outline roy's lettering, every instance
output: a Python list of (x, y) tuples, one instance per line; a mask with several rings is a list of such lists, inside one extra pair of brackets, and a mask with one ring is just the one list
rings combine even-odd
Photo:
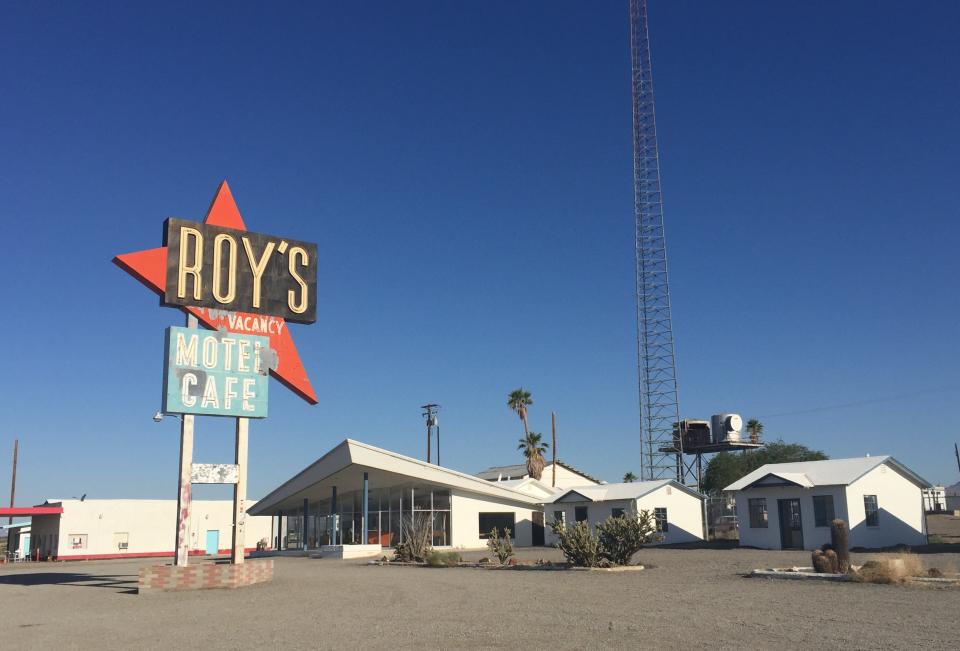
[[(165, 243), (167, 250), (166, 284), (163, 302), (168, 305), (201, 307), (279, 317), (293, 322), (312, 323), (316, 320), (317, 250), (316, 244), (171, 218), (165, 221)], [(249, 332), (269, 332), (276, 327), (266, 321), (250, 325)]]

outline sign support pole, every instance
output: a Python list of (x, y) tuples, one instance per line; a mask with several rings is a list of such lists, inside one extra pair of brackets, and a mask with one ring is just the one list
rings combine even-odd
[[(175, 565), (186, 566), (188, 562), (190, 541), (189, 530), (190, 517), (192, 510), (192, 469), (194, 438), (194, 416), (189, 414), (181, 414), (181, 428), (177, 514), (176, 545)], [(186, 327), (191, 328), (198, 328), (198, 322), (195, 316), (187, 314)]]
[(236, 422), (236, 440), (235, 461), (238, 468), (237, 482), (234, 486), (233, 511), (233, 526), (231, 563), (241, 565), (244, 561), (245, 539), (245, 510), (247, 471), (248, 443), (249, 419), (244, 417), (237, 417)]

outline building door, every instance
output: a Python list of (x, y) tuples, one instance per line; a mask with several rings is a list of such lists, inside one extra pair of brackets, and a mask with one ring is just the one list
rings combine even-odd
[(208, 530), (206, 533), (206, 546), (205, 551), (207, 555), (216, 555), (219, 550), (219, 530)]
[(532, 534), (532, 546), (545, 546), (545, 537), (544, 516), (543, 512), (536, 511), (532, 513), (532, 521), (533, 525)]
[(804, 549), (803, 540), (801, 511), (799, 499), (778, 499), (778, 505), (779, 521), (780, 525), (781, 549)]

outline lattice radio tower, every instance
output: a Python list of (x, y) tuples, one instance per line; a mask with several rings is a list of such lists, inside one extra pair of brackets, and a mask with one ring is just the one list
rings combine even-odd
[(641, 407), (641, 472), (643, 480), (674, 479), (683, 482), (682, 450), (680, 441), (674, 442), (674, 427), (680, 420), (674, 343), (663, 218), (660, 174), (646, 0), (630, 0), (630, 35), (631, 41), (636, 249), (637, 337), (640, 403)]

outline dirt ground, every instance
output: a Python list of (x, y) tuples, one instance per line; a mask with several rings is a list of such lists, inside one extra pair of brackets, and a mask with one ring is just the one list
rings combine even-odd
[[(214, 649), (263, 648), (458, 648), (523, 647), (531, 649), (630, 648), (797, 649), (960, 649), (960, 588), (803, 582), (742, 577), (752, 568), (808, 564), (809, 553), (728, 549), (649, 549), (637, 556), (651, 569), (626, 573), (505, 571), (365, 566), (355, 561), (277, 557), (274, 582), (245, 589), (136, 595), (137, 561), (85, 562), (0, 566), (0, 637), (9, 648), (82, 648), (115, 649), (177, 647)], [(921, 555), (925, 565), (957, 570), (960, 553)], [(520, 557), (560, 559), (555, 549), (523, 549)], [(469, 552), (464, 558), (478, 560), (483, 552)], [(854, 562), (862, 562), (869, 555), (854, 555)]]
[(947, 544), (960, 544), (960, 517), (944, 514), (927, 515), (927, 526), (930, 537), (935, 540), (939, 538), (942, 543)]

